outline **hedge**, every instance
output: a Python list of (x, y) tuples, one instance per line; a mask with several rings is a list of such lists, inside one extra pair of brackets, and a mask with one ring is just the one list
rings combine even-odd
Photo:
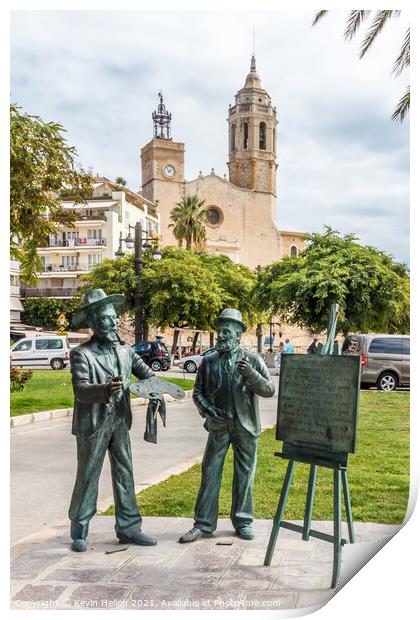
[(61, 298), (31, 298), (22, 300), (24, 311), (21, 318), (22, 322), (28, 325), (36, 327), (42, 327), (46, 329), (53, 330), (57, 329), (57, 320), (60, 314), (64, 312), (69, 323), (69, 329), (71, 324), (71, 320), (75, 312), (81, 308), (83, 304), (81, 300), (77, 298), (59, 299)]

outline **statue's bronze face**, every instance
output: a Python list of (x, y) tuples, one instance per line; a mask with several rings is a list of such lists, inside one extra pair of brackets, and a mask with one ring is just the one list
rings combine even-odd
[(118, 318), (113, 305), (111, 304), (103, 304), (96, 309), (88, 313), (88, 322), (89, 326), (94, 332), (97, 337), (101, 339), (113, 342), (117, 340), (116, 333), (116, 329), (119, 322)]
[(225, 352), (234, 350), (239, 344), (242, 333), (241, 329), (235, 321), (224, 320), (217, 329), (217, 341), (215, 347), (219, 352)]

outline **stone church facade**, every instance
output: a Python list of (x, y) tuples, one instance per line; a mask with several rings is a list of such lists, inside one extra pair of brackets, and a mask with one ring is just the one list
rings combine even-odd
[(305, 247), (303, 233), (278, 230), (276, 223), (276, 140), (277, 114), (256, 70), (256, 63), (253, 55), (250, 69), (243, 88), (236, 93), (234, 105), (230, 105), (228, 110), (229, 178), (217, 176), (214, 172), (205, 176), (201, 174), (190, 182), (184, 178), (185, 144), (171, 139), (170, 134), (171, 115), (167, 111), (161, 95), (160, 103), (154, 115), (154, 138), (141, 149), (142, 194), (149, 200), (157, 202), (161, 220), (162, 244), (177, 245), (171, 227), (170, 212), (183, 197), (197, 194), (208, 209), (207, 234), (207, 250), (212, 253), (226, 255), (234, 261), (254, 268), (268, 264), (289, 255), (294, 255)]

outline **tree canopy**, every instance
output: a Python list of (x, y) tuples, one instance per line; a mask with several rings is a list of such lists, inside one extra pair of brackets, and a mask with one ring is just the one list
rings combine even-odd
[[(148, 324), (164, 329), (168, 327), (175, 328), (188, 328), (200, 330), (210, 330), (217, 315), (224, 308), (230, 306), (237, 307), (243, 314), (245, 321), (252, 323), (256, 315), (252, 306), (251, 297), (256, 278), (251, 270), (244, 266), (235, 264), (227, 257), (213, 256), (184, 249), (167, 246), (162, 249), (162, 258), (158, 261), (153, 260), (150, 250), (144, 252), (144, 265), (141, 277), (142, 300), (145, 318)], [(82, 276), (83, 286), (79, 293), (100, 287), (110, 294), (119, 292), (126, 295), (128, 301), (127, 312), (134, 314), (134, 296), (137, 279), (135, 272), (133, 254), (116, 259), (106, 259), (91, 272)]]
[(36, 249), (46, 244), (49, 234), (56, 232), (61, 225), (71, 226), (75, 216), (61, 204), (63, 196), (80, 204), (85, 202), (85, 197), (91, 193), (92, 177), (81, 169), (76, 169), (75, 160), (77, 153), (74, 147), (68, 145), (63, 134), (66, 130), (60, 125), (53, 122), (44, 123), (39, 117), (24, 113), (15, 104), (10, 107), (10, 247), (11, 256), (20, 261), (22, 281), (33, 284), (37, 278), (37, 272), (42, 271), (42, 263)]
[(359, 332), (409, 333), (409, 279), (407, 267), (403, 264), (395, 262), (392, 257), (372, 247), (358, 244), (355, 235), (342, 235), (328, 227), (324, 234), (313, 233), (307, 236), (308, 247), (296, 257), (289, 257), (258, 270), (255, 298), (258, 308), (277, 316), (282, 321), (302, 327), (318, 333), (326, 329), (331, 304), (337, 302), (340, 306), (337, 328), (344, 333)]

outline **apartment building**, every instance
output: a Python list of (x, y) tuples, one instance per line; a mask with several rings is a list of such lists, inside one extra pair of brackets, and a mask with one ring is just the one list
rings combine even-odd
[(106, 258), (115, 258), (115, 253), (118, 249), (121, 235), (125, 238), (129, 232), (129, 227), (140, 221), (144, 230), (149, 234), (160, 234), (160, 222), (155, 203), (147, 199), (140, 194), (122, 187), (103, 177), (94, 177), (93, 193), (85, 205), (77, 205), (71, 201), (62, 200), (64, 207), (74, 211), (77, 216), (73, 227), (62, 228), (50, 237), (45, 247), (40, 247), (38, 251), (43, 264), (43, 271), (39, 275), (37, 286), (21, 288), (21, 297), (36, 297), (40, 296), (63, 297), (72, 296), (81, 284), (80, 276), (90, 271)]
[(23, 307), (20, 300), (20, 266), (19, 261), (10, 258), (10, 320), (11, 324), (20, 322), (21, 314), (23, 311)]

